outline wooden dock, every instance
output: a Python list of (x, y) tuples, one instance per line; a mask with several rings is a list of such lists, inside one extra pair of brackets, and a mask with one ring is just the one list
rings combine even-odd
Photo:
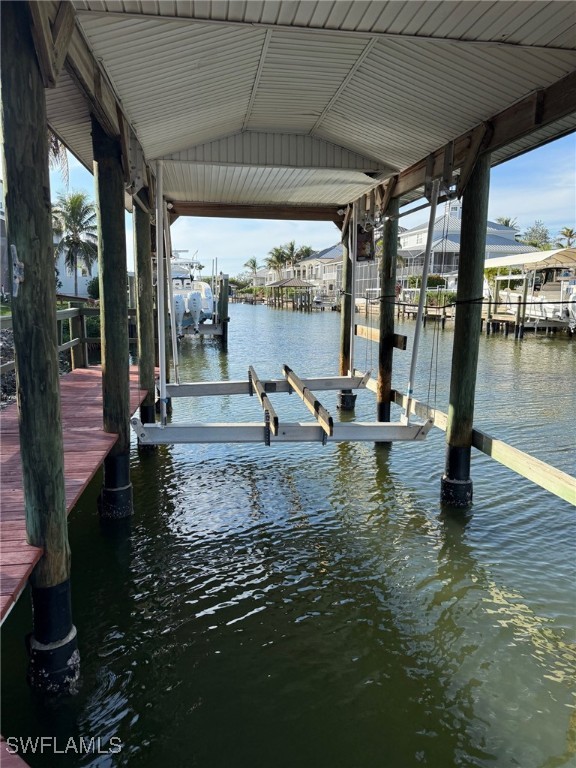
[[(117, 440), (117, 436), (102, 430), (102, 372), (100, 367), (78, 368), (60, 379), (67, 514), (71, 510)], [(18, 410), (15, 402), (0, 413), (0, 554), (0, 624), (4, 620), (23, 590), (34, 566), (41, 557), (42, 550), (27, 543), (18, 426)], [(134, 366), (130, 371), (130, 402), (131, 414), (138, 409), (146, 394), (138, 388), (138, 370)]]

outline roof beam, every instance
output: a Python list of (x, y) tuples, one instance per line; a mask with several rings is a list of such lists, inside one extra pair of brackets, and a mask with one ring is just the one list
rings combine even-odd
[[(29, 0), (31, 29), (45, 89), (55, 87), (61, 70), (64, 65), (75, 84), (89, 104), (89, 108), (108, 135), (120, 140), (125, 184), (132, 186), (130, 192), (137, 190), (151, 178), (143, 161), (144, 154), (127, 120), (119, 100), (103, 69), (96, 60), (80, 29), (76, 24), (76, 15), (73, 4), (68, 0), (47, 0), (43, 2)], [(132, 153), (143, 159), (138, 168), (141, 179), (134, 179), (131, 157)]]
[(339, 206), (305, 206), (273, 205), (243, 205), (231, 203), (213, 203), (173, 201), (168, 203), (170, 214), (205, 217), (240, 218), (311, 221), (332, 221), (336, 223), (341, 222), (343, 214), (339, 214), (338, 211), (346, 208), (346, 204)]
[(69, 0), (62, 0), (57, 7), (56, 15), (52, 24), (50, 17), (51, 6), (47, 3), (33, 2), (28, 3), (32, 22), (31, 29), (43, 82), (45, 88), (55, 88), (75, 25), (75, 16), (72, 4)]
[(361, 54), (360, 54), (344, 79), (343, 79), (335, 93), (326, 105), (310, 131), (310, 134), (313, 135), (340, 97), (343, 92), (348, 86), (350, 82), (360, 67), (373, 49), (377, 42), (377, 38), (373, 37), (368, 42)]
[(497, 47), (501, 48), (552, 51), (570, 51), (573, 49), (564, 47), (528, 45), (506, 41), (496, 40), (478, 40), (454, 37), (441, 37), (430, 35), (414, 35), (399, 33), (351, 30), (332, 28), (283, 24), (275, 24), (252, 21), (237, 21), (178, 16), (170, 14), (158, 15), (154, 14), (96, 10), (92, 9), (77, 9), (78, 16), (82, 15), (105, 18), (115, 18), (127, 20), (144, 19), (175, 22), (183, 24), (199, 24), (206, 25), (278, 30), (283, 32), (336, 35), (346, 37), (403, 40), (419, 42), (429, 42), (443, 44), (460, 44), (464, 46)]
[[(546, 88), (533, 93), (457, 138), (453, 143), (453, 168), (465, 168), (471, 154), (495, 151), (547, 125), (576, 112), (576, 71), (573, 72)], [(443, 177), (446, 153), (452, 153), (451, 142), (432, 153), (431, 168), (427, 156), (407, 169), (400, 174), (394, 192), (394, 197), (399, 197), (425, 185), (426, 181), (427, 168), (435, 178)], [(481, 134), (482, 138), (480, 148), (477, 140)]]
[(272, 30), (267, 30), (262, 47), (259, 61), (253, 84), (249, 102), (244, 119), (242, 127), (242, 131), (246, 130), (250, 119), (257, 91), (260, 81), (267, 53), (272, 35)]

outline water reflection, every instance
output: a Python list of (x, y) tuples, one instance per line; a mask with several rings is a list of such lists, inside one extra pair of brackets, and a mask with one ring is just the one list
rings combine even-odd
[[(98, 479), (71, 515), (75, 613), (83, 661), (83, 686), (77, 698), (56, 705), (32, 699), (24, 681), (25, 657), (21, 639), (30, 624), (29, 607), (21, 600), (7, 622), (3, 651), (4, 734), (53, 732), (66, 736), (92, 731), (104, 738), (117, 735), (125, 746), (120, 755), (77, 758), (36, 757), (31, 765), (199, 766), (203, 768), (241, 768), (255, 765), (381, 768), (457, 766), (547, 768), (570, 764), (574, 756), (574, 701), (570, 686), (575, 673), (571, 537), (576, 527), (566, 511), (484, 457), (474, 458), (475, 504), (468, 516), (445, 514), (439, 505), (439, 478), (443, 465), (444, 435), (431, 432), (425, 443), (384, 446), (353, 444), (170, 446), (132, 457), (135, 515), (128, 529), (109, 532), (99, 525), (96, 509)], [(181, 358), (183, 380), (243, 379), (251, 363), (262, 377), (276, 377), (283, 362), (308, 375), (323, 375), (335, 369), (339, 321), (327, 312), (315, 317), (234, 304), (229, 354), (223, 356), (214, 340), (191, 339)], [(529, 378), (537, 361), (527, 344), (517, 353), (512, 341), (489, 337), (481, 360), (477, 418), (502, 426), (521, 443), (527, 426), (510, 420), (510, 393), (528, 386), (506, 375), (510, 358), (517, 355)], [(223, 404), (210, 397), (174, 403), (174, 420), (216, 420), (225, 408), (230, 421), (254, 420), (262, 416), (256, 399), (241, 396)], [(546, 388), (548, 364), (565, 371), (574, 367), (554, 346), (539, 359), (548, 361), (537, 376)], [(301, 402), (282, 394), (277, 405), (286, 418), (302, 418)], [(534, 425), (541, 418), (538, 403), (550, 395), (531, 388), (531, 402), (524, 404)], [(355, 417), (372, 419), (373, 397), (361, 392)], [(239, 343), (233, 336), (253, 339), (257, 327), (259, 344)], [(558, 422), (543, 428), (542, 435), (559, 432)], [(407, 358), (398, 356), (398, 382)]]

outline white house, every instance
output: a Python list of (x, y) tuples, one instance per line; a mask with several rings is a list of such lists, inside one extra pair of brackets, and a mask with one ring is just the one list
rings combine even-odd
[(87, 288), (88, 283), (98, 274), (98, 263), (96, 259), (91, 269), (91, 274), (79, 263), (77, 270), (77, 294), (75, 292), (75, 277), (73, 273), (68, 271), (65, 264), (65, 256), (62, 254), (56, 259), (55, 264), (58, 273), (57, 280), (57, 293), (66, 296), (71, 296), (76, 295), (84, 298), (88, 297)]
[[(460, 201), (454, 200), (446, 202), (444, 214), (435, 220), (434, 225), (432, 251), (429, 272), (433, 274), (445, 274), (457, 271), (460, 248), (460, 237), (462, 206)], [(413, 275), (420, 275), (422, 271), (428, 228), (428, 221), (399, 234), (400, 248), (399, 254), (404, 262), (398, 266), (398, 275), (400, 279)], [(529, 252), (537, 249), (516, 241), (517, 229), (488, 220), (486, 238), (486, 259)]]

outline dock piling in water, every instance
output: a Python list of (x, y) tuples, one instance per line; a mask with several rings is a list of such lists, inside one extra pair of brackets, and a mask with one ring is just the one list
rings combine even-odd
[(151, 229), (150, 214), (135, 203), (134, 210), (134, 249), (137, 286), (136, 295), (136, 302), (138, 333), (138, 354), (140, 387), (148, 393), (140, 408), (140, 415), (143, 423), (153, 423), (155, 419), (155, 365), (153, 291), (153, 284), (151, 250)]
[(70, 692), (79, 677), (79, 659), (76, 631), (72, 621), (70, 594), (70, 552), (67, 527), (63, 440), (58, 365), (55, 285), (44, 86), (30, 30), (28, 3), (4, 2), (2, 6), (1, 43), (2, 114), (3, 118), (7, 233), (9, 246), (22, 264), (22, 279), (13, 297), (13, 326), (18, 393), (20, 449), (27, 542), (44, 550), (30, 576), (33, 611), (33, 631), (28, 641), (29, 661), (28, 679), (33, 688), (51, 692)]
[(383, 256), (381, 262), (380, 285), (380, 328), (378, 360), (377, 413), (377, 421), (389, 422), (391, 413), (392, 372), (393, 362), (393, 352), (395, 344), (394, 317), (398, 239), (398, 224), (399, 202), (398, 198), (391, 198), (387, 211), (383, 212), (389, 218), (385, 219), (383, 234)]
[(461, 251), (458, 272), (458, 281), (450, 387), (445, 474), (441, 481), (441, 501), (449, 506), (465, 508), (472, 504), (473, 486), (470, 476), (470, 462), (472, 442), (474, 403), (481, 322), (487, 213), (490, 176), (490, 153), (483, 153), (478, 158), (463, 195), (461, 239)]
[(102, 343), (103, 422), (105, 431), (118, 434), (118, 439), (104, 462), (103, 485), (99, 503), (101, 517), (120, 518), (130, 516), (133, 510), (129, 463), (130, 451), (129, 343), (126, 319), (128, 311), (126, 254), (124, 215), (124, 188), (120, 146), (117, 140), (107, 135), (97, 119), (92, 116), (92, 140), (94, 156), (94, 171), (99, 229), (98, 256), (100, 287), (100, 308)]

